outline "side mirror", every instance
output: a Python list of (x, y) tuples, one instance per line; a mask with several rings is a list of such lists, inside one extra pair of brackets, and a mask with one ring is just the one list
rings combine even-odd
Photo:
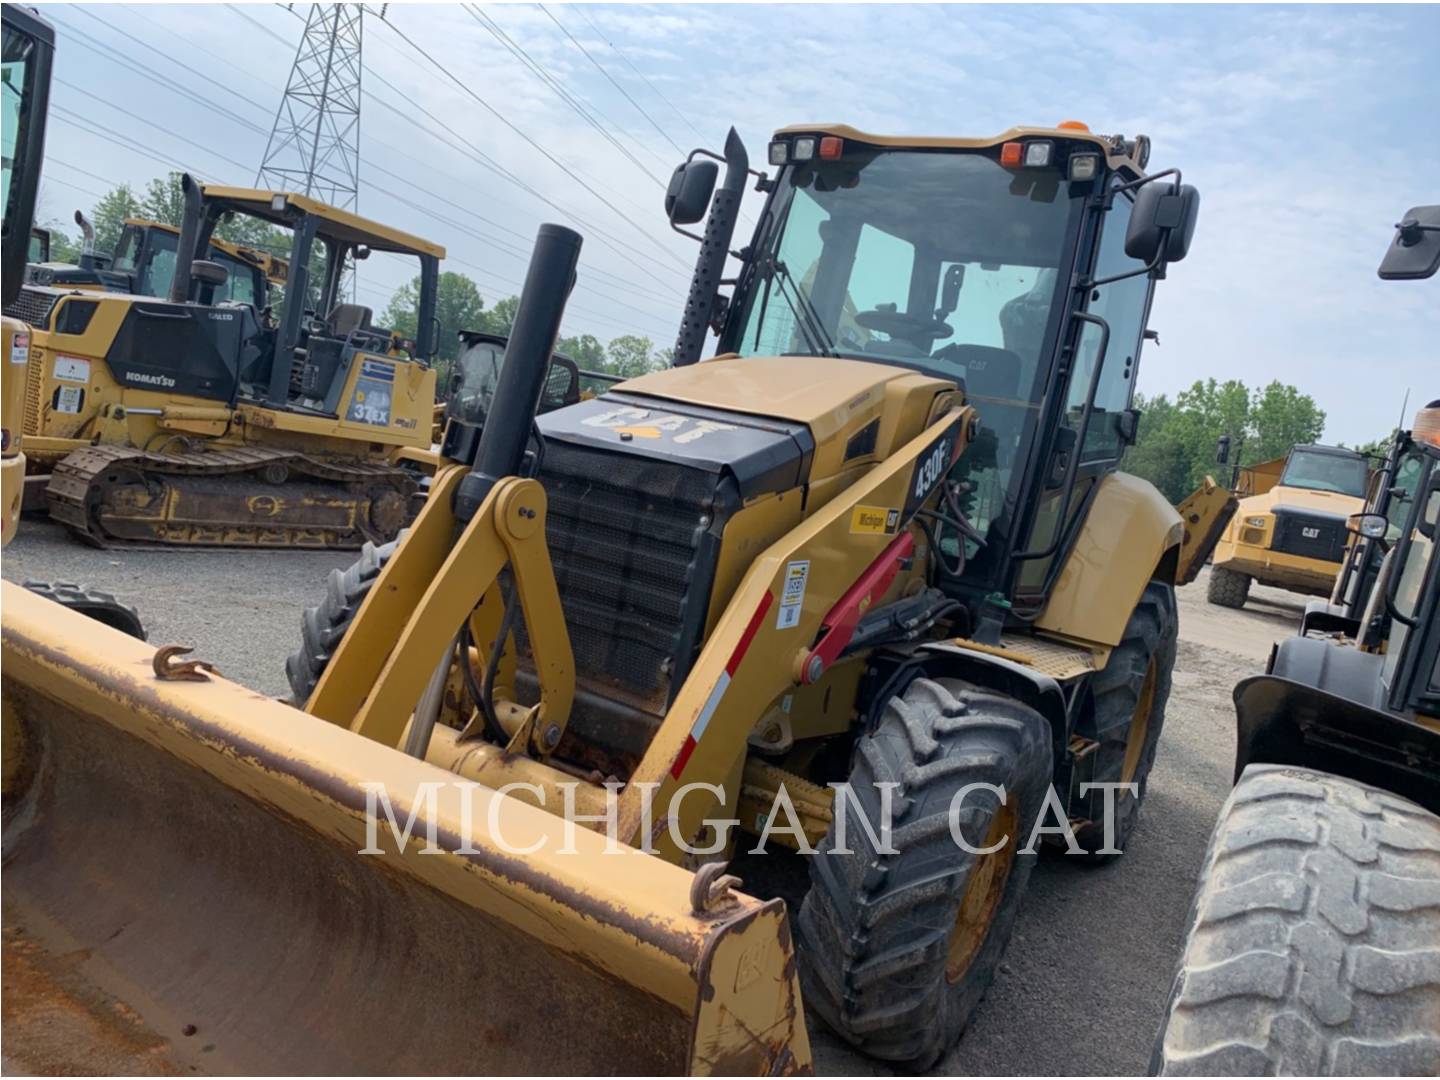
[(948, 267), (945, 273), (942, 288), (940, 307), (936, 310), (936, 318), (942, 320), (953, 313), (956, 309), (965, 274), (965, 264), (957, 263)]
[(1396, 227), (1396, 234), (1378, 269), (1378, 277), (1387, 280), (1417, 280), (1432, 277), (1440, 267), (1440, 205), (1412, 207)]
[(718, 164), (711, 160), (700, 159), (688, 161), (677, 167), (672, 175), (665, 197), (665, 209), (671, 225), (690, 225), (702, 221), (708, 209), (718, 178)]
[(1136, 441), (1141, 414), (1140, 410), (1133, 408), (1128, 408), (1119, 412), (1116, 417), (1117, 427), (1117, 432), (1122, 443), (1126, 446), (1132, 446)]
[(1228, 434), (1222, 436), (1218, 439), (1215, 460), (1216, 464), (1225, 465), (1229, 463), (1229, 459), (1231, 446), (1231, 438)]
[(1387, 531), (1388, 523), (1384, 515), (1369, 513), (1352, 514), (1347, 518), (1346, 527), (1348, 531), (1370, 539), (1380, 539), (1384, 537)]
[(1178, 191), (1169, 183), (1157, 181), (1138, 187), (1127, 230), (1125, 244), (1125, 255), (1148, 264), (1178, 262), (1187, 254), (1198, 216), (1199, 200), (1198, 190), (1191, 185), (1180, 185)]

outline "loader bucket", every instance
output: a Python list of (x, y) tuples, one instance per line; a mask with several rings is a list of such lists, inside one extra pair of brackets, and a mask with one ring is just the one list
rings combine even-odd
[[(575, 827), (568, 854), (562, 818), (485, 788), (462, 791), (452, 774), (223, 680), (173, 681), (156, 676), (154, 648), (5, 582), (0, 588), (3, 628), (4, 777), (3, 1036), (8, 1069), (25, 1072), (342, 1074), (627, 1073), (803, 1073), (812, 1068), (784, 907), (732, 892), (707, 905), (690, 897), (696, 875), (631, 849), (606, 855), (603, 835)], [(368, 855), (366, 784), (382, 780), (400, 824), (414, 811), (413, 831), (402, 845), (381, 817), (379, 854)], [(438, 853), (421, 854), (433, 825)]]

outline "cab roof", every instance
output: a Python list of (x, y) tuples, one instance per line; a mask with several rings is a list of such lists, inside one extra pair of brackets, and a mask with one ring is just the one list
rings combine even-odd
[(832, 135), (870, 145), (896, 149), (982, 149), (1017, 140), (1033, 138), (1068, 139), (1092, 143), (1105, 154), (1107, 163), (1112, 169), (1124, 167), (1139, 177), (1146, 174), (1140, 165), (1120, 149), (1121, 140), (1095, 133), (1083, 128), (1013, 127), (998, 135), (987, 137), (888, 135), (868, 133), (840, 123), (792, 124), (775, 131), (776, 137), (804, 134)]
[[(206, 184), (201, 189), (206, 200), (229, 203), (237, 211), (285, 227), (293, 227), (300, 213), (319, 218), (319, 234), (350, 244), (362, 244), (373, 250), (443, 259), (447, 253), (443, 246), (324, 203), (303, 194)], [(276, 198), (284, 198), (283, 210), (274, 208)]]

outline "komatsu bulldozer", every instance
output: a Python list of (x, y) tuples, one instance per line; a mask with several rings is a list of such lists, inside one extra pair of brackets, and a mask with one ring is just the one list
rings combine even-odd
[[(1137, 426), (1132, 396), (1154, 283), (1189, 250), (1199, 197), (1175, 169), (1147, 174), (1148, 140), (1100, 136), (1075, 122), (978, 138), (881, 137), (836, 124), (785, 128), (770, 143), (764, 213), (749, 245), (731, 250), (750, 158), (733, 130), (722, 155), (696, 151), (671, 179), (666, 212), (677, 230), (705, 221), (673, 366), (536, 417), (582, 240), (567, 228), (542, 226), (483, 428), (452, 416), (425, 507), (397, 544), (370, 548), (305, 617), (304, 648), (290, 666), (296, 707), (259, 699), (171, 646), (150, 650), (4, 587), (5, 743), (21, 760), (7, 775), (6, 952), (34, 988), (7, 1022), (6, 1053), (25, 1063), (52, 1001), (84, 993), (117, 1003), (128, 1040), (167, 1064), (239, 1071), (800, 1073), (813, 1066), (802, 1004), (862, 1051), (916, 1068), (932, 1064), (960, 1037), (1000, 963), (1043, 835), (1086, 863), (1117, 857), (1129, 846), (1161, 733), (1174, 663), (1182, 520), (1152, 486), (1117, 469)], [(795, 860), (811, 882), (792, 924), (783, 900), (750, 897), (730, 869), (739, 850)], [(730, 295), (719, 293), (729, 256), (741, 266)]]
[[(1440, 1069), (1440, 763), (1440, 399), (1420, 409), (1393, 462), (1414, 462), (1405, 497), (1351, 516), (1346, 528), (1379, 555), (1373, 579), (1358, 561), (1342, 605), (1364, 594), (1364, 608), (1347, 634), (1345, 626), (1310, 626), (1275, 647), (1264, 674), (1247, 677), (1233, 689), (1237, 721), (1235, 787), (1224, 804), (1204, 859), (1181, 957), (1151, 1062), (1154, 1074), (1182, 1076), (1322, 1075), (1327, 1076), (1436, 1075)], [(1402, 220), (1379, 270), (1385, 280), (1417, 280), (1440, 271), (1440, 206), (1413, 207)]]
[[(28, 284), (7, 311), (20, 313), (31, 328), (22, 404), (28, 463), (26, 486), (53, 516), (96, 545), (347, 547), (392, 539), (413, 515), (420, 484), (398, 456), (429, 449), (434, 393), (435, 305), (441, 247), (302, 195), (200, 184), (184, 177), (185, 206), (166, 298)], [(378, 251), (416, 262), (420, 281), (417, 341), (375, 325), (371, 309), (342, 301), (341, 282), (347, 265)], [(215, 226), (224, 216), (236, 214), (258, 218), (293, 234), (282, 304), (269, 306), (259, 266), (244, 262), (252, 289), (232, 289), (228, 267), (193, 254), (209, 251)], [(154, 281), (161, 259), (144, 265), (139, 289)], [(311, 281), (311, 254), (324, 256), (320, 281)]]

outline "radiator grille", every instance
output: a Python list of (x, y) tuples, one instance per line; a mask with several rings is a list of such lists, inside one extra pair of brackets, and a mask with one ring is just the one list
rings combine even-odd
[(685, 466), (552, 441), (548, 443), (540, 478), (548, 495), (547, 538), (578, 673), (593, 684), (622, 688), (664, 709), (677, 659), (695, 645), (686, 639), (690, 605), (708, 603), (709, 567), (699, 567), (704, 539), (717, 511), (717, 476)]
[(26, 381), (24, 401), (24, 419), (23, 434), (39, 436), (41, 427), (42, 396), (45, 383), (46, 357), (42, 351), (38, 351), (32, 343), (30, 356), (26, 369)]
[(47, 329), (51, 314), (61, 295), (51, 291), (28, 287), (22, 287), (15, 301), (4, 307), (3, 314), (7, 317), (18, 319), (37, 329)]
[(1276, 522), (1271, 547), (1274, 551), (1339, 563), (1342, 559), (1346, 542), (1346, 535), (1343, 518), (1331, 515), (1283, 510), (1276, 510)]

